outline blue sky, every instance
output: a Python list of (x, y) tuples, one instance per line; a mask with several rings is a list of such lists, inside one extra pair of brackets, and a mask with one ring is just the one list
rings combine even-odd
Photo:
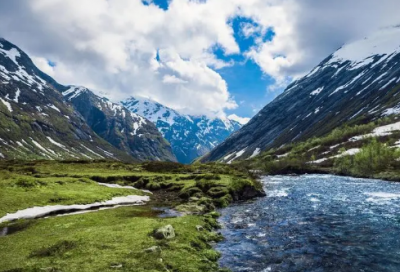
[[(263, 72), (260, 68), (254, 61), (243, 56), (243, 53), (250, 49), (251, 47), (256, 45), (254, 36), (246, 38), (241, 32), (241, 27), (243, 23), (250, 23), (256, 25), (253, 21), (247, 18), (239, 17), (235, 17), (230, 23), (234, 31), (234, 37), (240, 48), (241, 54), (230, 56), (225, 56), (221, 50), (214, 50), (214, 54), (220, 59), (227, 61), (234, 60), (234, 66), (226, 67), (217, 70), (227, 83), (230, 92), (238, 104), (238, 108), (234, 110), (226, 110), (227, 114), (234, 114), (245, 117), (251, 117), (264, 107), (269, 102), (273, 100), (283, 89), (272, 92), (268, 91), (268, 86), (274, 85), (275, 80)], [(274, 38), (274, 32), (270, 29), (262, 38), (263, 42), (270, 41)]]
[[(233, 110), (226, 110), (227, 115), (234, 114), (243, 117), (252, 117), (268, 103), (274, 99), (283, 89), (272, 92), (268, 91), (268, 86), (275, 84), (273, 79), (262, 71), (259, 66), (252, 60), (244, 57), (243, 53), (250, 49), (255, 43), (254, 36), (247, 38), (241, 33), (241, 27), (243, 23), (250, 23), (256, 25), (252, 20), (244, 17), (236, 17), (229, 22), (234, 30), (234, 37), (240, 48), (241, 54), (230, 55), (226, 56), (220, 47), (217, 44), (213, 52), (218, 59), (228, 62), (233, 61), (234, 65), (222, 68), (216, 70), (226, 82), (230, 93), (239, 106)], [(165, 10), (168, 9), (169, 4), (167, 0), (152, 0), (154, 4)], [(262, 37), (264, 42), (272, 40), (275, 34), (271, 29)], [(143, 2), (146, 4), (149, 2)]]

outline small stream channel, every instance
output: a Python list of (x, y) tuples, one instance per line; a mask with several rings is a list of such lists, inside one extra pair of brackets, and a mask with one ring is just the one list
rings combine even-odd
[(222, 253), (221, 266), (229, 268), (233, 271), (349, 271), (400, 271), (400, 183), (324, 175), (305, 175), (296, 177), (284, 176), (264, 177), (263, 181), (267, 197), (231, 206), (221, 211), (222, 215), (220, 221), (223, 226), (222, 233), (226, 239), (215, 247)]

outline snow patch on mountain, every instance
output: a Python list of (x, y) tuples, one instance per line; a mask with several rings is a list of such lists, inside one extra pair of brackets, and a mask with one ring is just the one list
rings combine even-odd
[(241, 127), (238, 122), (227, 118), (210, 118), (206, 116), (196, 116), (183, 114), (150, 99), (144, 98), (131, 97), (127, 100), (120, 103), (135, 114), (143, 116), (155, 124), (158, 129), (161, 133), (170, 143), (176, 156), (180, 162), (186, 163), (190, 163), (196, 158), (205, 154), (228, 137), (228, 136)]
[(1, 98), (0, 99), (0, 100), (7, 108), (9, 112), (12, 112), (13, 110), (10, 103)]
[(16, 58), (21, 56), (19, 52), (16, 48), (12, 48), (9, 50), (0, 49), (0, 53), (4, 55), (14, 62), (18, 67), (19, 65), (19, 64)]
[(19, 51), (16, 47), (12, 47), (8, 49), (5, 49), (5, 45), (2, 43), (7, 43), (4, 39), (0, 39), (0, 60), (2, 63), (0, 66), (0, 76), (4, 79), (3, 83), (7, 83), (12, 80), (19, 81), (29, 86), (31, 91), (38, 92), (44, 96), (43, 89), (48, 85), (43, 79), (38, 76), (27, 71), (28, 68), (24, 65), (19, 63), (18, 60), (22, 58), (23, 53)]
[(400, 35), (400, 27), (395, 27), (393, 28), (389, 28), (383, 29), (374, 33), (368, 37), (345, 45), (340, 49), (334, 53), (332, 58), (328, 64), (339, 63), (346, 61), (351, 61), (352, 69), (356, 69), (367, 65), (374, 62), (374, 56), (381, 56), (380, 61), (381, 62), (387, 59), (391, 56), (393, 56), (400, 52), (400, 44), (398, 38)]
[(70, 88), (63, 92), (62, 93), (63, 96), (68, 96), (67, 100), (71, 100), (77, 97), (81, 94), (87, 90), (87, 88), (78, 86), (69, 86)]

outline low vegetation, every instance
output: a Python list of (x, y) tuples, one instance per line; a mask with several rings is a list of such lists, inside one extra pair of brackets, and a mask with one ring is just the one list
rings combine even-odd
[(385, 144), (379, 142), (375, 139), (372, 139), (369, 143), (363, 146), (358, 153), (353, 156), (345, 156), (335, 159), (334, 168), (339, 174), (363, 177), (376, 177), (383, 174), (392, 172), (399, 168), (400, 164), (397, 159), (400, 158), (400, 151), (396, 148), (392, 148)]
[[(213, 250), (211, 243), (220, 241), (217, 207), (224, 207), (237, 200), (243, 200), (264, 195), (261, 185), (245, 167), (224, 165), (215, 163), (190, 165), (163, 163), (127, 164), (119, 162), (102, 161), (90, 163), (85, 161), (63, 162), (37, 161), (28, 162), (10, 161), (1, 161), (0, 166), (0, 217), (8, 213), (35, 206), (66, 204), (86, 204), (111, 198), (117, 196), (147, 194), (138, 189), (152, 190), (151, 201), (144, 206), (124, 207), (82, 214), (43, 219), (27, 220), (0, 224), (0, 233), (7, 228), (7, 235), (0, 238), (0, 271), (183, 271), (226, 271), (218, 267), (219, 253)], [(175, 231), (173, 239), (155, 239), (154, 234), (155, 230), (171, 224)], [(133, 186), (139, 190), (111, 188), (100, 186), (98, 182)], [(163, 218), (165, 208), (173, 208), (181, 213), (179, 217)]]
[[(362, 138), (355, 141), (349, 140), (355, 136), (365, 135), (372, 132), (377, 127), (397, 122), (397, 117), (387, 117), (366, 124), (337, 128), (327, 135), (320, 138), (312, 138), (307, 141), (289, 144), (278, 149), (272, 149), (265, 152), (253, 159), (243, 162), (238, 163), (248, 168), (258, 169), (267, 174), (294, 174), (317, 173), (328, 173), (342, 175), (371, 178), (379, 178), (391, 180), (400, 180), (400, 172), (398, 171), (400, 164), (399, 160), (400, 156), (396, 143), (400, 138), (400, 131), (395, 131), (390, 134), (379, 137)], [(357, 149), (357, 153), (353, 155), (347, 155), (346, 150)]]

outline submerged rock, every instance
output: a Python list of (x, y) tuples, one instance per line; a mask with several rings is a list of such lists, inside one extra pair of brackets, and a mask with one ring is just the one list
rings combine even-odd
[(154, 231), (154, 232), (153, 236), (157, 239), (173, 239), (175, 236), (175, 231), (172, 225), (167, 225), (165, 226), (160, 228)]

